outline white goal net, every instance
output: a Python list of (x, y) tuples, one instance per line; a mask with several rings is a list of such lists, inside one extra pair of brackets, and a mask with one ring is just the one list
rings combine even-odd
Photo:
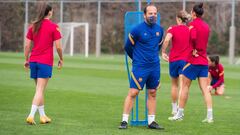
[(79, 54), (84, 53), (85, 57), (88, 57), (89, 53), (89, 25), (88, 23), (70, 22), (66, 22), (62, 23), (59, 23), (62, 35), (62, 44), (63, 52), (64, 54), (68, 54), (71, 56), (73, 56), (75, 54)]

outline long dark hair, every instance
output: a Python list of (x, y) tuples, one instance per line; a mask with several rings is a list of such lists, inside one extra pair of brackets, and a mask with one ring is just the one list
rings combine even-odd
[(203, 7), (203, 3), (199, 3), (199, 4), (194, 5), (193, 10), (196, 14), (197, 17), (201, 17), (203, 15), (204, 11)]
[(217, 55), (212, 55), (210, 56), (209, 57), (210, 61), (215, 63), (215, 65), (218, 65), (219, 63), (219, 56)]
[(49, 13), (52, 9), (52, 7), (48, 4), (44, 2), (40, 4), (39, 3), (37, 18), (32, 22), (33, 26), (33, 33), (37, 33), (38, 32), (41, 25), (42, 21)]

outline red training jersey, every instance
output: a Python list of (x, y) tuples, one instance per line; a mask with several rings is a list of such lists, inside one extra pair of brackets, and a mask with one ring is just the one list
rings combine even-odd
[(208, 65), (207, 52), (207, 48), (210, 31), (210, 29), (207, 23), (205, 22), (200, 18), (196, 18), (189, 24), (190, 34), (190, 43), (193, 48), (197, 50), (198, 57), (196, 57), (192, 55), (191, 56), (189, 59), (189, 62), (194, 65)]
[(42, 64), (46, 64), (52, 66), (54, 57), (53, 54), (53, 45), (54, 41), (59, 39), (61, 38), (61, 34), (60, 33), (59, 28), (56, 24), (52, 22), (48, 19), (44, 19), (42, 22), (38, 32), (37, 33), (33, 33), (33, 27), (31, 26), (28, 30), (27, 36), (26, 36), (28, 39), (33, 41), (33, 48), (32, 48), (29, 62), (37, 62)]
[(213, 79), (219, 80), (212, 86), (214, 88), (219, 87), (223, 82), (224, 84), (224, 69), (222, 65), (222, 64), (219, 63), (219, 64), (214, 67), (209, 66), (211, 67), (209, 67), (209, 71)]
[(192, 49), (189, 43), (190, 39), (190, 32), (189, 28), (185, 25), (176, 25), (168, 28), (167, 33), (173, 34), (172, 35), (172, 45), (170, 51), (169, 57), (169, 61), (172, 62), (180, 60), (182, 60), (186, 61), (190, 54)]

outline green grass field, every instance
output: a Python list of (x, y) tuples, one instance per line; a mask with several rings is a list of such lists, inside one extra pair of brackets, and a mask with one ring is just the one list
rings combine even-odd
[[(226, 91), (224, 96), (213, 96), (214, 106), (214, 114), (215, 122), (212, 124), (204, 124), (200, 122), (206, 116), (206, 111), (202, 95), (195, 80), (192, 84), (189, 99), (185, 111), (185, 117), (183, 121), (179, 122), (172, 122), (167, 119), (170, 115), (171, 110), (170, 89), (170, 79), (168, 73), (168, 64), (162, 61), (161, 68), (161, 80), (162, 84), (157, 96), (157, 108), (156, 121), (165, 127), (164, 131), (149, 130), (145, 127), (130, 127), (126, 130), (119, 130), (118, 127), (121, 120), (123, 101), (128, 92), (128, 82), (124, 64), (124, 56), (118, 55), (114, 56), (106, 55), (100, 58), (96, 58), (92, 56), (85, 58), (83, 56), (65, 57), (64, 67), (60, 72), (54, 66), (53, 77), (50, 81), (45, 94), (45, 106), (46, 112), (53, 120), (52, 124), (31, 126), (26, 124), (25, 120), (30, 110), (31, 103), (34, 93), (34, 82), (29, 77), (29, 73), (24, 70), (23, 66), (24, 58), (22, 53), (0, 53), (0, 135), (77, 135), (75, 134), (90, 135), (94, 134), (101, 135), (115, 135), (119, 134), (124, 135), (131, 135), (135, 134), (142, 135), (155, 134), (170, 135), (240, 135), (239, 125), (240, 123), (240, 69), (239, 65), (228, 65), (226, 57), (221, 60), (225, 67), (225, 81)], [(140, 102), (143, 102), (143, 97), (144, 93), (140, 93)], [(39, 124), (39, 117), (37, 113), (35, 120)]]

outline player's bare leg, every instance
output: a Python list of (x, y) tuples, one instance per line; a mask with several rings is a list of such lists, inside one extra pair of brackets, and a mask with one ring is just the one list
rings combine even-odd
[(155, 120), (156, 106), (156, 98), (157, 90), (155, 89), (148, 89), (148, 98), (147, 102), (148, 112), (148, 127), (151, 129), (160, 129), (160, 130), (164, 129), (163, 127), (158, 125)]
[(139, 90), (137, 89), (132, 88), (130, 89), (129, 90), (127, 97), (125, 99), (123, 109), (123, 113), (121, 125), (120, 124), (119, 129), (125, 129), (127, 128), (128, 118), (130, 113), (133, 106), (134, 101), (139, 92)]
[(218, 95), (223, 95), (224, 93), (224, 91), (225, 87), (223, 83), (221, 86), (220, 84), (220, 86), (216, 88), (215, 94)]
[(178, 111), (176, 115), (170, 118), (168, 119), (170, 120), (174, 120), (172, 121), (178, 120), (182, 120), (184, 115), (184, 108), (187, 102), (189, 93), (189, 89), (192, 81), (190, 79), (183, 75), (182, 78), (182, 85), (180, 90), (181, 92), (180, 91), (179, 103), (179, 107)]
[(208, 87), (207, 89), (208, 85), (208, 78), (206, 77), (200, 77), (198, 80), (200, 88), (204, 97), (205, 103), (207, 107), (207, 115), (206, 119), (203, 120), (203, 122), (207, 122), (209, 123), (213, 122), (213, 116), (212, 103), (212, 99), (211, 92), (210, 94)]
[(171, 92), (172, 102), (172, 113), (171, 111), (172, 115), (175, 115), (177, 112), (178, 106), (177, 108), (178, 104), (177, 106), (178, 102), (177, 104), (178, 98), (178, 80), (180, 79), (176, 78), (172, 78)]
[(43, 123), (47, 123), (51, 121), (51, 119), (46, 116), (44, 110), (44, 91), (47, 85), (49, 79), (47, 78), (37, 78), (39, 79), (35, 79), (36, 89), (36, 91), (32, 102), (32, 106), (31, 111), (27, 119), (27, 123), (31, 124), (35, 124), (34, 118), (35, 112), (36, 112), (38, 108), (39, 109), (40, 115), (40, 122)]

